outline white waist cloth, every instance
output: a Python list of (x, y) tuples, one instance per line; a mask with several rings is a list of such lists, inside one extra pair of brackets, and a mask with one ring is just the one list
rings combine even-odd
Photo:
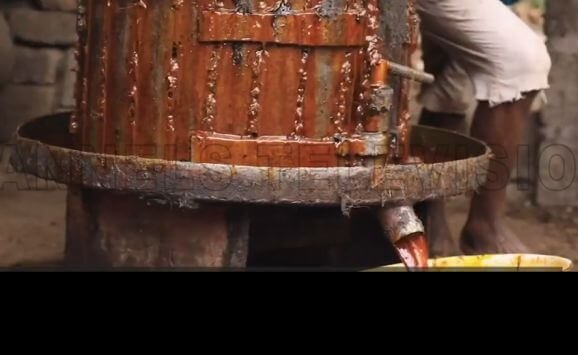
[(427, 110), (436, 112), (457, 113), (464, 113), (468, 107), (467, 92), (473, 87), (476, 99), (480, 101), (487, 101), (493, 106), (521, 99), (526, 92), (548, 89), (548, 79), (551, 63), (544, 41), (506, 6), (498, 0), (417, 0), (417, 8), (421, 18), (424, 53), (426, 69), (436, 75), (436, 82), (431, 85), (424, 85), (419, 99)]

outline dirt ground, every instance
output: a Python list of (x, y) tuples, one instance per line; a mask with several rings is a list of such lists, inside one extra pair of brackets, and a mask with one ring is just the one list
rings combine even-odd
[(20, 265), (51, 264), (59, 261), (63, 258), (64, 241), (66, 199), (66, 191), (64, 187), (34, 178), (14, 173), (7, 161), (9, 153), (5, 146), (0, 146), (0, 267)]
[[(7, 155), (5, 150), (0, 168), (0, 202), (0, 267), (52, 265), (63, 259), (65, 227), (66, 192), (63, 187), (11, 172), (5, 159)], [(523, 202), (518, 198), (517, 202), (511, 204), (508, 215), (508, 224), (535, 253), (564, 256), (571, 259), (578, 265), (578, 213), (571, 208), (542, 210)], [(458, 236), (467, 216), (468, 202), (466, 198), (458, 198), (449, 203), (450, 224), (453, 236)]]
[[(528, 203), (523, 204), (511, 202), (507, 216), (507, 224), (529, 248), (532, 253), (561, 256), (571, 259), (578, 266), (578, 215), (573, 208), (558, 208), (546, 210), (535, 207)], [(469, 206), (467, 198), (458, 198), (449, 203), (448, 211), (450, 227), (453, 237), (457, 239), (466, 220)]]

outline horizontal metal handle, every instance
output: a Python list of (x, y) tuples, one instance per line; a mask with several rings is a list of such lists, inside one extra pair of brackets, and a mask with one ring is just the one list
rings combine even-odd
[(399, 64), (391, 62), (388, 62), (389, 72), (391, 75), (395, 75), (400, 76), (404, 78), (420, 82), (422, 83), (431, 84), (435, 82), (435, 78), (434, 75), (424, 72)]

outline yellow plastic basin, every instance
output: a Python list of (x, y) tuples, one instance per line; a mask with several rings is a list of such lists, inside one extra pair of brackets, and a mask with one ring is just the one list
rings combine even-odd
[[(430, 271), (569, 271), (573, 266), (572, 260), (556, 256), (525, 254), (506, 254), (504, 255), (491, 255), (465, 256), (430, 259), (429, 264)], [(403, 264), (397, 264), (382, 267), (375, 269), (369, 271), (375, 272), (401, 271), (405, 270)]]

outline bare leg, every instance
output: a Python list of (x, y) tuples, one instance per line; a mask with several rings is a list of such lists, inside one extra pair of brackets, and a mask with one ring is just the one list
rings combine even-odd
[(532, 102), (537, 93), (533, 92), (526, 95), (524, 99), (513, 103), (502, 104), (491, 108), (487, 102), (480, 102), (477, 109), (471, 131), (472, 136), (488, 143), (494, 151), (495, 159), (491, 162), (488, 181), (481, 191), (473, 198), (468, 220), (462, 234), (461, 247), (463, 252), (469, 254), (492, 253), (510, 253), (527, 252), (526, 248), (508, 228), (503, 224), (503, 217), (506, 204), (506, 188), (510, 179), (512, 170), (516, 163), (516, 150), (522, 140)]
[[(421, 203), (416, 206), (416, 211), (423, 222), (425, 226), (429, 241), (431, 255), (437, 257), (455, 255), (458, 253), (458, 248), (453, 241), (447, 221), (446, 208), (445, 202), (440, 200), (430, 201)], [(467, 129), (467, 125), (465, 115), (459, 114), (450, 114), (433, 112), (423, 109), (420, 119), (420, 124), (423, 125), (441, 128), (455, 131), (459, 133), (466, 133)]]

